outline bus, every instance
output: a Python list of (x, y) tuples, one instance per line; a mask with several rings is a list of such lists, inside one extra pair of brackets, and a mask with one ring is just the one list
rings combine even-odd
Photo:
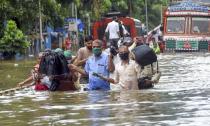
[(177, 3), (168, 7), (164, 12), (163, 15), (163, 38), (165, 45), (164, 45), (166, 52), (167, 50), (180, 51), (199, 51), (203, 50), (208, 51), (210, 50), (210, 10), (208, 6), (201, 5), (201, 4), (190, 1), (182, 1), (184, 2)]
[[(118, 16), (118, 19), (124, 23), (122, 24), (126, 27), (125, 28), (129, 33), (131, 38), (137, 37), (139, 36), (143, 36), (144, 34), (144, 30), (143, 30), (141, 21), (137, 19), (130, 17), (122, 16)], [(113, 14), (112, 16), (106, 17), (101, 20), (95, 21), (93, 24), (92, 31), (93, 29), (93, 37), (94, 39), (98, 39), (103, 40), (103, 38), (105, 34), (105, 30), (109, 22), (113, 21), (112, 20)]]

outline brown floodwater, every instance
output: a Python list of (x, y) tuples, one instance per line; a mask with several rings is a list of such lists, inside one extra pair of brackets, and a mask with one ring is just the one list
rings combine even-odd
[(37, 126), (103, 126), (163, 126), (171, 125), (190, 126), (209, 126), (210, 108), (210, 53), (178, 53), (176, 54), (160, 54), (159, 59), (160, 69), (162, 73), (162, 76), (159, 84), (152, 89), (136, 91), (110, 91), (106, 92), (100, 91), (96, 91), (86, 92), (82, 91), (70, 92), (35, 92), (31, 87), (5, 96), (0, 96), (0, 126), (26, 126), (30, 125)]
[(27, 59), (25, 60), (17, 61), (13, 60), (5, 61), (0, 60), (0, 90), (3, 90), (15, 87), (17, 84), (27, 78), (30, 74), (30, 72), (36, 62), (34, 59), (27, 60)]

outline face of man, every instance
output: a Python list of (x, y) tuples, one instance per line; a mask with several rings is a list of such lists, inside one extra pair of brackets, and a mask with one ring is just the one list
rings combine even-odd
[(86, 47), (90, 50), (92, 50), (92, 40), (89, 41), (85, 43)]
[(122, 60), (128, 60), (129, 58), (129, 51), (127, 46), (123, 46), (119, 48), (119, 56), (121, 59)]
[(119, 53), (121, 54), (122, 53), (128, 53), (129, 51), (127, 47), (125, 46), (121, 46), (119, 49)]
[(137, 46), (139, 46), (143, 44), (144, 42), (144, 38), (143, 37), (139, 37), (137, 40)]
[(92, 45), (92, 49), (93, 53), (96, 57), (100, 56), (102, 52), (102, 48), (100, 44), (98, 43), (100, 42), (94, 41), (93, 41)]

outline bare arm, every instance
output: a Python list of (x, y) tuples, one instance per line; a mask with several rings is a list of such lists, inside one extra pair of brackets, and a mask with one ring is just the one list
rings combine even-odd
[(111, 55), (109, 55), (108, 61), (109, 59), (108, 64), (108, 68), (109, 72), (113, 72), (115, 69), (115, 67), (113, 61), (113, 56)]
[(72, 57), (71, 63), (72, 62), (73, 63), (76, 61), (77, 57), (78, 56)]
[(25, 80), (19, 83), (18, 84), (17, 86), (19, 87), (24, 86), (28, 84), (33, 81), (33, 77), (31, 76), (29, 77)]
[(88, 76), (88, 74), (84, 71), (86, 70), (81, 69), (76, 66), (72, 64), (69, 64), (68, 66), (70, 70), (77, 72), (78, 72), (83, 75)]
[(86, 63), (87, 59), (79, 60), (77, 59), (75, 63), (73, 63), (77, 66), (82, 66)]

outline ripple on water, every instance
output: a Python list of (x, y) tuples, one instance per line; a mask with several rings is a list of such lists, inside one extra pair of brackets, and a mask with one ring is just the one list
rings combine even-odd
[(210, 53), (194, 53), (190, 54), (184, 53), (178, 53), (176, 54), (164, 54), (159, 57), (160, 71), (163, 73), (159, 83), (153, 89), (137, 91), (123, 91), (97, 92), (36, 92), (31, 88), (30, 88), (15, 92), (15, 94), (4, 96), (0, 96), (0, 109), (1, 107), (0, 116), (0, 125), (12, 124), (9, 121), (14, 123), (17, 122), (22, 125), (46, 126), (47, 125), (104, 125), (109, 126), (138, 125), (155, 125), (159, 126), (166, 125), (178, 125), (180, 126), (185, 125), (189, 126), (200, 125), (210, 125), (209, 121), (210, 111), (210, 79), (209, 75), (210, 71)]

